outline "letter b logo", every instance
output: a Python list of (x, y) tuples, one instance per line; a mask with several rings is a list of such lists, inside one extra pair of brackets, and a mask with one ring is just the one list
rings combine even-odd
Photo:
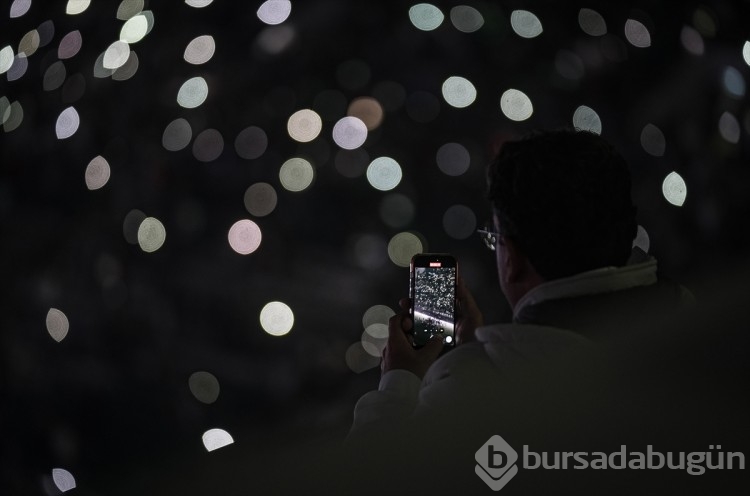
[(478, 464), (474, 469), (477, 474), (493, 491), (498, 491), (507, 484), (507, 482), (517, 474), (518, 470), (516, 463), (518, 459), (518, 454), (501, 436), (495, 435), (488, 440), (475, 454), (475, 459)]

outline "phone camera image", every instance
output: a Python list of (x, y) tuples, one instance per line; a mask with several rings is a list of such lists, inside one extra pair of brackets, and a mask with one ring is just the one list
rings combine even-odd
[(414, 346), (424, 346), (433, 335), (442, 335), (445, 345), (453, 345), (455, 341), (454, 334), (454, 315), (456, 267), (414, 267), (413, 306), (414, 328)]

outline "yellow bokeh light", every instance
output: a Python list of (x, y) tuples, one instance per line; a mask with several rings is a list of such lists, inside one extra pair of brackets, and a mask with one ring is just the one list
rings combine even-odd
[(102, 156), (98, 156), (90, 161), (85, 171), (85, 181), (86, 185), (89, 190), (94, 190), (102, 188), (107, 183), (110, 178), (111, 172), (109, 163)]
[(300, 158), (291, 158), (282, 165), (279, 172), (279, 177), (282, 185), (286, 190), (294, 192), (302, 191), (309, 187), (313, 180), (315, 175), (313, 166), (307, 160)]
[(515, 89), (509, 89), (502, 94), (500, 104), (503, 114), (510, 119), (514, 121), (522, 121), (528, 119), (533, 113), (533, 106), (531, 101), (528, 96), (519, 90)]
[(166, 231), (164, 226), (158, 219), (151, 217), (146, 217), (140, 224), (137, 235), (138, 244), (143, 251), (149, 253), (154, 252), (162, 247), (166, 239)]
[(247, 255), (256, 251), (260, 246), (262, 239), (262, 233), (259, 226), (254, 222), (248, 219), (243, 219), (234, 223), (229, 230), (228, 235), (228, 241), (232, 249), (237, 253), (243, 255)]
[(399, 267), (409, 267), (411, 260), (413, 256), (424, 251), (422, 242), (418, 236), (410, 232), (402, 232), (393, 236), (389, 242), (387, 249), (390, 260)]
[(18, 50), (19, 54), (23, 54), (28, 57), (32, 56), (38, 49), (40, 45), (40, 38), (39, 34), (37, 30), (32, 30), (24, 35), (19, 43)]
[(294, 315), (291, 308), (283, 302), (277, 301), (273, 301), (266, 304), (262, 309), (260, 313), (260, 324), (265, 332), (273, 336), (282, 336), (288, 334), (294, 325)]
[(360, 97), (353, 100), (350, 104), (347, 110), (347, 115), (355, 117), (365, 123), (368, 131), (371, 131), (379, 127), (383, 120), (384, 116), (384, 112), (382, 106), (375, 98), (369, 97)]
[(317, 113), (309, 109), (303, 109), (296, 112), (289, 117), (287, 124), (287, 130), (291, 138), (299, 142), (309, 142), (315, 139), (320, 133), (322, 129), (322, 119)]

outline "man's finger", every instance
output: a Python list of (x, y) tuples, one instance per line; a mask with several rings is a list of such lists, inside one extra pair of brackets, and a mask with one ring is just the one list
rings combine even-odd
[(396, 314), (389, 319), (389, 333), (388, 342), (393, 344), (392, 348), (402, 348), (406, 345), (411, 346), (405, 334), (405, 320), (407, 320), (410, 328), (411, 324), (407, 316), (400, 314)]

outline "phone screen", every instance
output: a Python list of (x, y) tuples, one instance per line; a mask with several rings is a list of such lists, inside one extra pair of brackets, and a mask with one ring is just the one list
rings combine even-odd
[(455, 345), (455, 306), (456, 266), (454, 257), (443, 255), (416, 255), (412, 262), (412, 310), (414, 326), (414, 346), (424, 346), (434, 334), (443, 335), (443, 342), (447, 345)]

